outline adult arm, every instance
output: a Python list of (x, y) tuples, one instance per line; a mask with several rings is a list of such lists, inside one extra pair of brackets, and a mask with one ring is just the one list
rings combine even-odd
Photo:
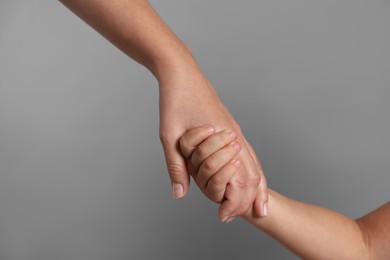
[(237, 157), (244, 164), (239, 173), (235, 175), (225, 192), (232, 193), (231, 200), (225, 200), (221, 205), (219, 215), (221, 220), (247, 212), (252, 206), (256, 214), (260, 215), (267, 199), (267, 192), (264, 181), (260, 182), (262, 175), (256, 171), (256, 164), (244, 143), (244, 138), (239, 126), (222, 103), (215, 91), (196, 63), (189, 49), (168, 27), (161, 19), (146, 0), (61, 0), (61, 2), (92, 27), (130, 57), (146, 67), (158, 79), (160, 96), (160, 136), (162, 143), (175, 198), (181, 198), (187, 193), (189, 186), (189, 177), (184, 159), (178, 150), (178, 141), (181, 135), (189, 129), (200, 125), (211, 124), (218, 130), (229, 128), (234, 129), (238, 134), (238, 139), (243, 146)]

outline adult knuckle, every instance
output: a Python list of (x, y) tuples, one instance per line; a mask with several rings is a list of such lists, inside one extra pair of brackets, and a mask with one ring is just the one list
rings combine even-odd
[(235, 180), (234, 179), (234, 184), (240, 189), (245, 189), (247, 186), (247, 181), (245, 175), (239, 174)]
[(168, 172), (172, 179), (176, 179), (182, 177), (183, 175), (186, 171), (185, 167), (181, 165), (173, 163), (168, 163), (167, 166)]
[(171, 134), (167, 131), (160, 131), (159, 136), (160, 142), (164, 145), (170, 144), (172, 141), (171, 142), (172, 137), (171, 139)]
[(169, 132), (167, 130), (160, 128), (159, 135), (161, 141), (166, 140), (169, 135)]

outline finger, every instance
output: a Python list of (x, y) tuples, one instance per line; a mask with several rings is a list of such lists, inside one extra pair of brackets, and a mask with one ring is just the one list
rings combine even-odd
[[(239, 158), (242, 164), (244, 171), (239, 171), (232, 179), (230, 183), (232, 188), (230, 200), (233, 202), (227, 203), (227, 207), (221, 209), (222, 211), (227, 210), (221, 215), (230, 215), (229, 218), (230, 218), (242, 215), (246, 213), (251, 209), (256, 197), (257, 193), (258, 186), (260, 181), (260, 176), (257, 167), (256, 163), (253, 159), (245, 145), (241, 150)], [(237, 202), (237, 198), (239, 201)]]
[(196, 176), (193, 176), (198, 186), (205, 189), (210, 178), (219, 171), (222, 167), (228, 163), (233, 160), (234, 156), (240, 151), (241, 147), (238, 142), (234, 142), (230, 144), (219, 150), (213, 154), (202, 163)]
[(230, 162), (224, 166), (215, 174), (210, 178), (206, 185), (205, 192), (211, 200), (215, 202), (220, 203), (222, 202), (225, 196), (226, 189), (228, 184), (231, 179), (236, 173), (240, 167), (240, 161), (236, 159), (235, 159)]
[(261, 178), (258, 191), (256, 195), (256, 198), (254, 203), (253, 206), (254, 213), (258, 216), (263, 216), (263, 217), (268, 215), (268, 193), (267, 182), (260, 162), (252, 146), (248, 143), (246, 139), (245, 138), (245, 143), (251, 155), (256, 162)]
[(178, 145), (171, 145), (163, 144), (164, 153), (166, 160), (167, 167), (172, 186), (173, 198), (178, 199), (184, 197), (188, 190), (189, 189), (190, 177), (186, 169), (186, 164), (184, 159), (179, 150)]
[(231, 218), (235, 216), (235, 212), (240, 208), (242, 199), (244, 194), (243, 190), (245, 189), (245, 171), (241, 162), (241, 167), (232, 178), (226, 187), (225, 194), (225, 200), (223, 200), (219, 209), (218, 216), (221, 221), (224, 222)]
[(234, 141), (238, 137), (235, 131), (229, 129), (217, 133), (209, 137), (205, 141), (198, 145), (196, 149), (194, 150), (190, 160), (191, 165), (195, 167), (195, 172), (199, 172), (197, 170), (204, 160), (217, 151)]
[(186, 159), (190, 158), (195, 148), (208, 137), (214, 132), (214, 128), (211, 126), (204, 126), (196, 128), (190, 130), (183, 135), (180, 139), (179, 143), (181, 152)]

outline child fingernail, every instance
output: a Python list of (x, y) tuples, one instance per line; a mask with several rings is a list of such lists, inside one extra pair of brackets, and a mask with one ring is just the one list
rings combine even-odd
[(241, 147), (239, 143), (237, 142), (235, 142), (232, 144), (235, 150), (238, 151), (239, 151)]
[(227, 223), (229, 223), (233, 221), (236, 217), (231, 217), (227, 219), (226, 222)]
[(225, 215), (227, 216), (224, 216), (221, 220), (221, 222), (226, 222), (229, 217), (230, 216)]
[(237, 167), (239, 167), (241, 163), (240, 162), (240, 161), (236, 159), (231, 162)]
[(227, 213), (225, 213), (221, 219), (222, 222), (226, 222), (231, 216), (231, 213), (229, 212)]
[(184, 188), (182, 184), (177, 183), (173, 183), (172, 186), (173, 193), (173, 197), (176, 199), (182, 198), (184, 195)]
[(210, 127), (207, 127), (207, 132), (209, 133), (213, 133), (214, 132), (214, 128), (212, 126), (208, 126)]

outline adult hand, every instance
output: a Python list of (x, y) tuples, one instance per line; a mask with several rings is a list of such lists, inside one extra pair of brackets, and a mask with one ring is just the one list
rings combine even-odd
[(253, 207), (255, 214), (259, 216), (266, 216), (266, 210), (268, 197), (264, 175), (260, 174), (256, 160), (252, 156), (239, 126), (218, 97), (210, 83), (199, 69), (195, 66), (188, 67), (184, 66), (171, 75), (159, 81), (160, 88), (160, 136), (163, 147), (170, 178), (172, 183), (173, 195), (176, 198), (182, 198), (187, 192), (189, 187), (190, 177), (187, 171), (185, 160), (180, 152), (179, 145), (179, 139), (184, 133), (193, 128), (205, 125), (213, 125), (216, 132), (226, 129), (233, 129), (237, 135), (237, 139), (241, 145), (241, 150), (237, 156), (240, 161), (242, 166), (238, 172), (231, 180), (226, 190), (226, 192), (232, 200), (226, 200), (222, 202), (219, 211), (219, 217), (221, 221), (225, 221), (234, 217), (244, 214)]
[(160, 133), (169, 172), (173, 185), (175, 197), (180, 198), (186, 194), (189, 186), (189, 178), (183, 158), (179, 153), (178, 140), (185, 131), (196, 126), (208, 124), (215, 126), (215, 130), (232, 129), (237, 132), (242, 149), (238, 156), (244, 167), (232, 180), (226, 192), (232, 193), (237, 200), (223, 202), (220, 209), (220, 215), (221, 219), (242, 214), (248, 210), (256, 199), (254, 206), (255, 213), (260, 215), (262, 205), (267, 200), (266, 189), (259, 188), (260, 176), (256, 169), (256, 165), (246, 146), (240, 128), (226, 109), (214, 91), (212, 86), (203, 75), (195, 63), (191, 54), (181, 40), (174, 34), (153, 9), (149, 2), (144, 0), (118, 0), (104, 1), (86, 0), (82, 1), (60, 0), (66, 6), (130, 57), (146, 67), (153, 73), (159, 82), (160, 88), (160, 102), (161, 122)]

